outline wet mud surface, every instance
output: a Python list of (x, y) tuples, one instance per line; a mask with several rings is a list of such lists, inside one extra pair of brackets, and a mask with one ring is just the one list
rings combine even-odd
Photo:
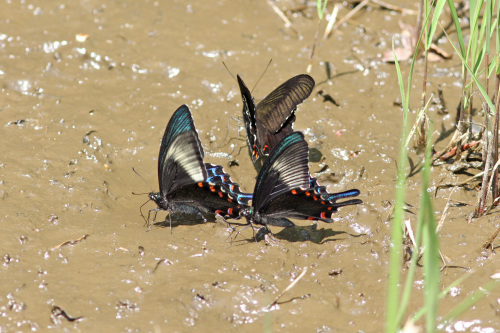
[[(226, 71), (221, 61), (253, 88), (270, 59), (274, 60), (252, 94), (259, 100), (285, 80), (306, 70), (317, 24), (315, 7), (290, 16), (294, 30), (287, 28), (266, 2), (225, 0), (215, 2), (155, 1), (127, 1), (106, 4), (98, 1), (60, 2), (1, 2), (0, 9), (4, 18), (0, 23), (0, 135), (2, 142), (0, 169), (0, 257), (0, 332), (58, 329), (89, 331), (195, 331), (380, 332), (384, 325), (391, 224), (389, 220), (394, 193), (402, 114), (394, 65), (381, 62), (381, 54), (390, 49), (393, 36), (401, 33), (398, 21), (415, 22), (416, 18), (370, 6), (317, 46), (311, 74), (317, 82), (311, 97), (299, 107), (294, 128), (304, 132), (310, 147), (317, 150), (310, 170), (331, 193), (358, 187), (364, 204), (341, 209), (334, 224), (293, 221), (299, 226), (292, 229), (273, 228), (280, 246), (254, 241), (252, 230), (247, 228), (235, 239), (224, 223), (173, 215), (171, 232), (167, 220), (147, 232), (139, 210), (148, 195), (131, 195), (157, 190), (157, 158), (161, 136), (172, 113), (183, 103), (190, 107), (206, 153), (205, 161), (220, 164), (245, 191), (252, 191), (256, 174), (248, 155), (241, 119), (241, 101), (237, 82)], [(477, 201), (477, 191), (472, 187), (455, 190), (452, 199), (469, 205), (451, 207), (440, 234), (441, 247), (451, 266), (442, 272), (443, 288), (469, 270), (474, 274), (445, 297), (440, 308), (441, 316), (488, 280), (500, 267), (497, 255), (481, 253), (481, 246), (499, 225), (497, 210), (470, 223), (467, 219)], [(440, 83), (451, 114), (437, 116), (437, 106), (431, 106), (430, 115), (443, 138), (435, 147), (443, 150), (451, 136), (460, 88), (460, 66), (457, 58), (431, 64), (429, 91), (435, 94)], [(500, 293), (496, 290), (448, 327), (447, 331), (493, 332), (500, 327)], [(419, 204), (420, 174), (408, 168), (408, 217), (414, 225)], [(462, 182), (469, 176), (453, 174), (444, 165), (432, 169), (432, 191), (438, 184)], [(438, 190), (434, 205), (439, 219), (452, 190)], [(415, 283), (412, 313), (422, 305), (422, 284)], [(306, 269), (304, 277), (271, 308), (274, 299)], [(415, 86), (421, 85), (422, 63), (416, 67)], [(152, 185), (148, 185), (132, 172), (133, 166)], [(420, 90), (414, 89), (413, 103), (419, 106)], [(411, 152), (412, 164), (417, 166), (422, 157)], [(294, 2), (278, 2), (279, 8), (293, 8)], [(155, 206), (151, 201), (141, 209), (146, 213)], [(416, 4), (407, 1), (407, 7), (416, 10)], [(342, 6), (339, 17), (348, 13)]]

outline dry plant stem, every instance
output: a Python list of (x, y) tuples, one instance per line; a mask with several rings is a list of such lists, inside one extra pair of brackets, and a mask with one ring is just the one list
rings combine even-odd
[(353, 9), (345, 16), (340, 20), (333, 26), (333, 29), (336, 29), (346, 21), (350, 19), (353, 16), (360, 10), (367, 5), (370, 1), (371, 0), (363, 0), (360, 4)]
[(371, 0), (371, 2), (380, 6), (383, 8), (391, 10), (400, 12), (404, 14), (412, 15), (416, 14), (416, 12), (412, 10), (407, 9), (397, 6), (383, 2), (379, 0)]
[(273, 11), (284, 21), (286, 27), (292, 30), (297, 36), (299, 35), (297, 31), (293, 28), (292, 23), (280, 9), (275, 5), (273, 1), (269, 0), (268, 0), (268, 4), (272, 7)]
[(323, 40), (326, 40), (330, 35), (334, 24), (335, 24), (340, 6), (340, 4), (336, 3), (333, 8), (332, 13), (328, 22), (327, 28), (325, 30), (324, 37), (323, 35)]
[(53, 250), (54, 250), (63, 246), (68, 245), (74, 245), (86, 239), (86, 238), (90, 236), (87, 234), (84, 235), (75, 240), (72, 240), (66, 241), (57, 245), (50, 249)]
[[(477, 209), (474, 215), (477, 217), (483, 215), (485, 209), (488, 190), (488, 178), (489, 172), (492, 162), (492, 151), (491, 146), (492, 144), (488, 134), (487, 126), (486, 125), (485, 137), (486, 155), (486, 160), (482, 182), (481, 187), (481, 192), (479, 201)], [(486, 122), (487, 123), (488, 116), (488, 112), (485, 112)]]
[(485, 250), (489, 248), (491, 248), (492, 252), (494, 250), (493, 246), (493, 242), (496, 237), (497, 237), (500, 232), (500, 228), (498, 228), (494, 233), (487, 241), (484, 245), (483, 243), (482, 249)]
[[(493, 162), (497, 166), (498, 156), (498, 141), (499, 119), (499, 107), (498, 92), (500, 88), (500, 75), (497, 74), (496, 77), (497, 82), (496, 89), (496, 94), (495, 94), (497, 98), (495, 102), (496, 102), (495, 119), (493, 137)], [(496, 166), (492, 171), (492, 199), (493, 201), (492, 206), (496, 206), (497, 199), (499, 198), (498, 174), (497, 167)]]
[(318, 21), (318, 23), (315, 35), (314, 42), (312, 47), (308, 66), (306, 72), (309, 73), (311, 72), (312, 67), (312, 63), (315, 51), (318, 38), (320, 22), (322, 21)]
[(267, 308), (269, 309), (270, 308), (276, 304), (277, 304), (278, 300), (288, 291), (295, 286), (295, 284), (303, 278), (307, 272), (307, 267), (304, 267), (303, 271), (300, 274), (295, 280), (283, 290)]
[(458, 187), (459, 186), (455, 186), (452, 190), (448, 198), (446, 205), (444, 209), (441, 217), (436, 228), (436, 233), (439, 233), (441, 229), (444, 224), (444, 222), (449, 210), (451, 198), (454, 192)]

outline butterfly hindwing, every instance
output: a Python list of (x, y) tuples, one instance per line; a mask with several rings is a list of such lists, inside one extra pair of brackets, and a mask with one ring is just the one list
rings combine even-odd
[(323, 194), (319, 194), (314, 188), (305, 189), (297, 188), (290, 191), (277, 198), (268, 205), (264, 211), (266, 215), (273, 218), (282, 217), (286, 217), (299, 219), (318, 220), (329, 223), (333, 222), (332, 215), (337, 212), (338, 208), (349, 205), (353, 205), (363, 203), (358, 199), (354, 199), (341, 202), (337, 202), (338, 199), (343, 198), (358, 196), (359, 190), (349, 190), (344, 192), (328, 194), (329, 200)]
[(242, 210), (242, 215), (246, 217), (249, 222), (264, 225), (273, 225), (287, 227), (294, 224), (286, 218), (317, 220), (332, 222), (332, 216), (339, 207), (358, 204), (362, 202), (359, 198), (339, 202), (339, 200), (354, 197), (359, 195), (359, 191), (354, 189), (338, 193), (328, 193), (325, 186), (320, 186), (315, 178), (310, 177), (308, 163), (308, 146), (302, 133), (294, 132), (278, 143), (264, 163), (257, 178), (253, 196), (252, 208)]
[(252, 199), (253, 195), (248, 193), (243, 193), (240, 188), (238, 184), (233, 182), (229, 174), (225, 173), (225, 172), (222, 166), (208, 163), (204, 163), (207, 171), (207, 182), (210, 183), (220, 185), (222, 189), (230, 193), (230, 197), (235, 200), (239, 203), (243, 205), (249, 205), (249, 203)]

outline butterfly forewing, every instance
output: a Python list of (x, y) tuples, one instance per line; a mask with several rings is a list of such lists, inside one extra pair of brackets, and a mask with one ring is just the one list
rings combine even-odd
[(255, 116), (256, 109), (253, 98), (250, 91), (245, 84), (239, 75), (237, 75), (237, 79), (242, 97), (243, 109), (243, 114), (245, 126), (247, 134), (247, 139), (252, 159), (254, 163), (258, 157), (255, 144), (257, 139), (256, 118), (256, 114)]
[[(165, 196), (171, 189), (186, 183), (200, 181), (200, 175), (204, 177), (206, 173), (203, 163), (203, 159), (204, 153), (196, 131), (190, 110), (186, 105), (182, 105), (173, 114), (168, 124), (163, 136), (160, 148), (158, 163), (158, 176), (160, 187), (160, 192)], [(182, 151), (189, 151), (193, 156), (189, 157)], [(188, 181), (191, 176), (194, 177), (192, 181)]]
[(284, 193), (294, 188), (301, 187), (307, 188), (310, 182), (310, 178), (308, 166), (308, 146), (304, 139), (303, 134), (299, 132), (294, 132), (281, 141), (273, 150), (270, 155), (266, 160), (258, 176), (254, 190), (253, 205), (257, 212), (264, 207), (275, 198)]
[(185, 185), (206, 180), (206, 171), (201, 152), (198, 146), (199, 139), (196, 130), (192, 132), (185, 132), (178, 135), (173, 140), (164, 158), (160, 187), (162, 194), (166, 195), (176, 189)]
[(306, 74), (301, 74), (290, 79), (283, 83), (260, 102), (256, 105), (256, 121), (261, 123), (270, 133), (277, 133), (290, 122), (298, 105), (308, 98), (314, 88), (315, 82), (313, 78)]

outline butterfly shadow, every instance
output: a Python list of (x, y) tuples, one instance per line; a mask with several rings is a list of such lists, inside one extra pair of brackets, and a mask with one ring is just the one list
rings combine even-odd
[[(232, 246), (243, 245), (252, 242), (258, 242), (265, 239), (267, 241), (264, 235), (269, 235), (277, 241), (282, 240), (293, 243), (296, 242), (307, 242), (309, 241), (318, 244), (323, 244), (329, 242), (333, 242), (345, 239), (349, 237), (360, 237), (366, 234), (353, 234), (343, 231), (336, 231), (329, 228), (322, 228), (318, 229), (318, 225), (314, 224), (309, 226), (299, 226), (284, 228), (275, 234), (271, 230), (262, 232), (261, 227), (246, 225), (248, 224), (235, 225), (231, 223), (231, 227), (235, 228), (234, 231), (236, 235), (232, 237), (230, 235), (230, 242)], [(249, 238), (244, 238), (237, 240), (238, 236), (242, 235), (242, 231), (248, 227), (253, 228), (253, 236)], [(235, 229), (239, 226), (245, 228), (240, 230)], [(346, 236), (344, 237), (335, 237), (343, 234)]]
[[(273, 235), (278, 239), (282, 239), (291, 242), (305, 242), (309, 241), (318, 244), (323, 244), (329, 242), (334, 242), (348, 238), (348, 236), (353, 237), (359, 237), (364, 235), (362, 234), (353, 234), (343, 231), (336, 231), (329, 228), (318, 228), (318, 224), (314, 224), (307, 226), (297, 226), (290, 228), (285, 228)], [(336, 237), (340, 235), (345, 235), (345, 237)]]
[(208, 222), (214, 222), (217, 220), (212, 216), (205, 217), (189, 214), (176, 213), (174, 214), (166, 216), (165, 220), (154, 222), (153, 226), (164, 228), (170, 228), (170, 227), (174, 228), (180, 226), (190, 226), (204, 224)]

